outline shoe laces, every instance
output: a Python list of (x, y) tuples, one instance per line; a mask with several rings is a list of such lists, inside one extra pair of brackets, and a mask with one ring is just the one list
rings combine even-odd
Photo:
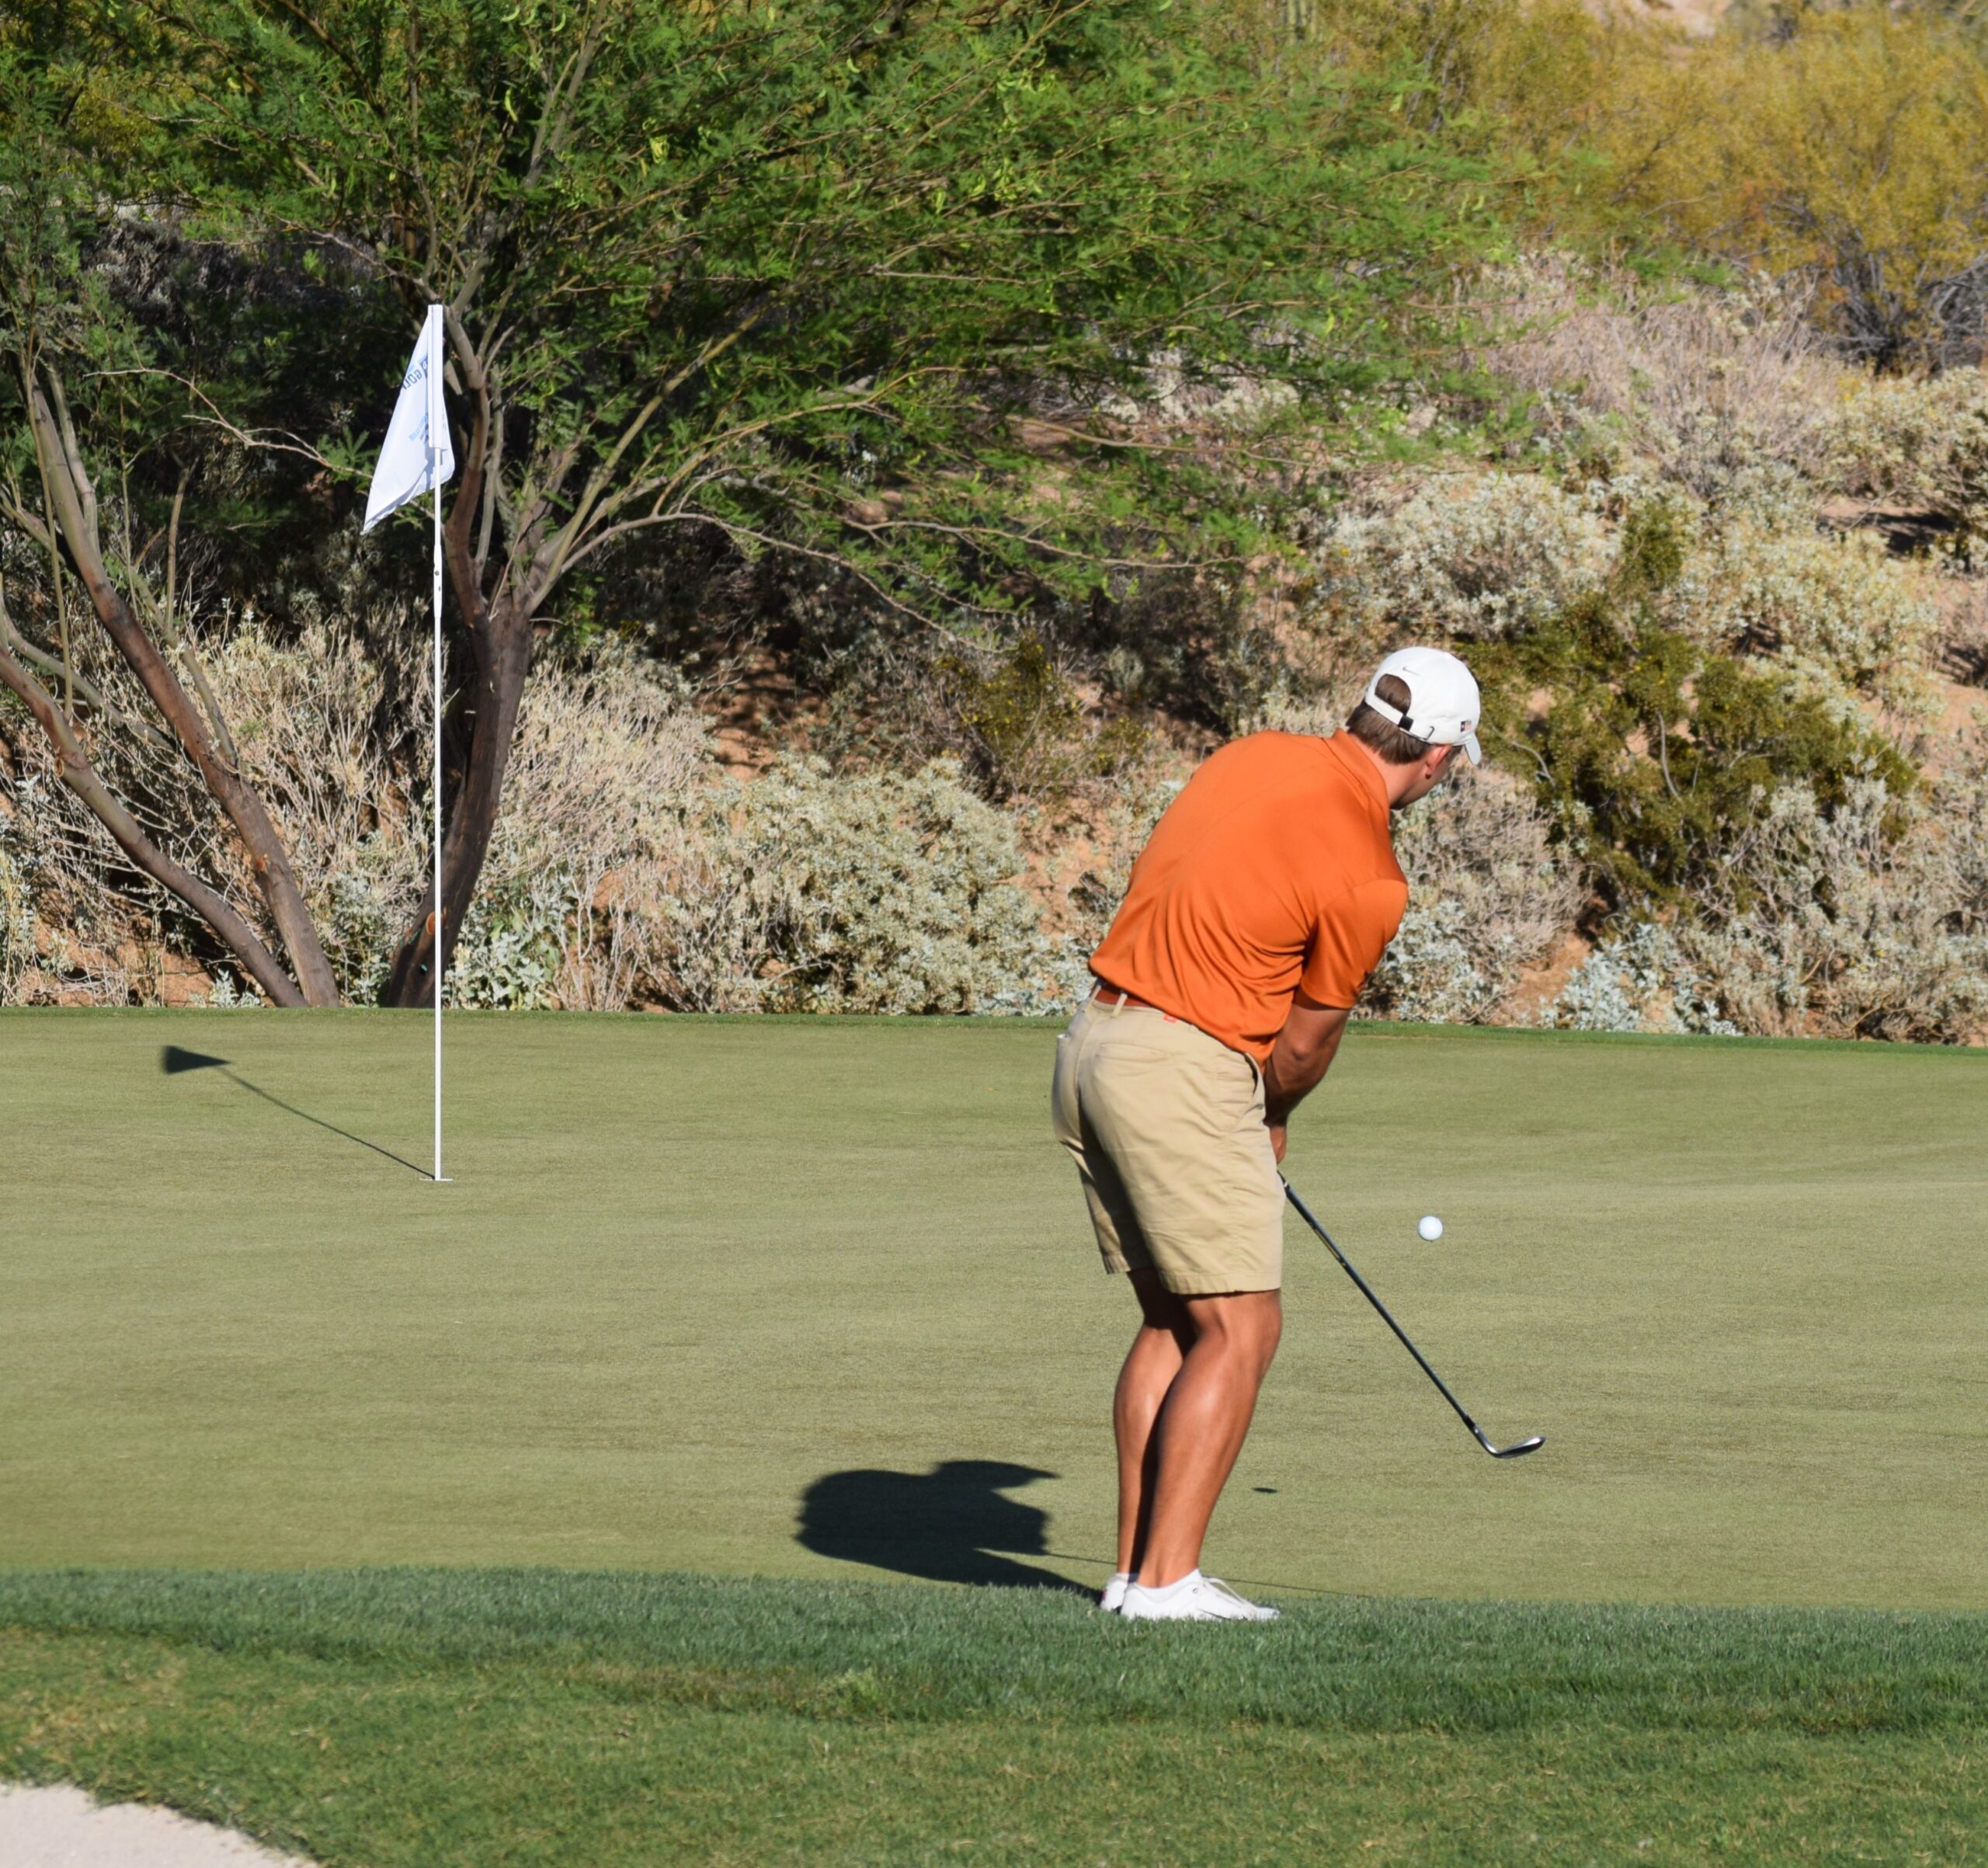
[(1231, 1603), (1255, 1613), (1260, 1606), (1250, 1602), (1222, 1579), (1204, 1574), (1202, 1579), (1202, 1588)]

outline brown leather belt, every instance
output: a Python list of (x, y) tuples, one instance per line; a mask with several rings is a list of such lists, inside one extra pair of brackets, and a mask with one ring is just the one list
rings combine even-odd
[(1137, 995), (1125, 992), (1100, 979), (1097, 983), (1091, 997), (1093, 1000), (1111, 1005), (1117, 1008), (1163, 1010)]

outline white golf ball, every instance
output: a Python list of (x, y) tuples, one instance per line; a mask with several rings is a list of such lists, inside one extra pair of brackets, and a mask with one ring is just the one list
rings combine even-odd
[(1420, 1238), (1425, 1241), (1434, 1241), (1441, 1237), (1444, 1230), (1443, 1223), (1438, 1216), (1431, 1215), (1424, 1216), (1419, 1221), (1416, 1230)]

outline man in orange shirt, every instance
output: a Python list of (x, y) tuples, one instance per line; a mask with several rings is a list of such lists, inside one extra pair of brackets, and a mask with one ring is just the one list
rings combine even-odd
[(1103, 1603), (1131, 1619), (1266, 1619), (1277, 1612), (1246, 1601), (1199, 1570), (1201, 1546), (1217, 1500), (1239, 1453), (1280, 1335), (1283, 1196), (1278, 1170), (1291, 1111), (1326, 1072), (1360, 990), (1399, 926), (1408, 891), (1391, 846), (1390, 816), (1440, 784), (1460, 747), (1477, 763), (1478, 685), (1461, 660), (1442, 650), (1415, 647), (1388, 657), (1340, 735), (1257, 734), (1231, 743), (1205, 761), (1160, 820), (1134, 868), (1128, 895), (1091, 964), (1097, 986), (1059, 1042), (1051, 1100), (1057, 1135), (1076, 1163), (1107, 1269), (1129, 1274), (1142, 1320), (1118, 1380), (1114, 1408), (1120, 1474), (1119, 1568)]

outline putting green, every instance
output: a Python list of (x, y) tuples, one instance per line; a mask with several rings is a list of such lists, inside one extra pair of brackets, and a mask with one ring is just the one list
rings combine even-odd
[[(1100, 1275), (1074, 1181), (1046, 1130), (1053, 1028), (1039, 1024), (461, 1017), (451, 1026), (451, 1186), (426, 1181), (426, 1024), (394, 1014), (0, 1014), (9, 1188), (0, 1294), (0, 1564), (287, 1567), (406, 1561), (1003, 1578), (1024, 1569), (1094, 1581), (1111, 1553), (1107, 1396), (1131, 1317), (1127, 1292)], [(1211, 1567), (1260, 1587), (1445, 1596), (1941, 1607), (1988, 1605), (1983, 1230), (1988, 1056), (1913, 1050), (1361, 1028), (1298, 1122), (1289, 1169), (1349, 1252), (1495, 1438), (1545, 1431), (1546, 1449), (1510, 1466), (1486, 1460), (1323, 1252), (1291, 1228), (1286, 1342), (1210, 1547)], [(168, 1075), (169, 1045), (229, 1062)], [(1425, 1211), (1449, 1228), (1434, 1246), (1414, 1236)]]

